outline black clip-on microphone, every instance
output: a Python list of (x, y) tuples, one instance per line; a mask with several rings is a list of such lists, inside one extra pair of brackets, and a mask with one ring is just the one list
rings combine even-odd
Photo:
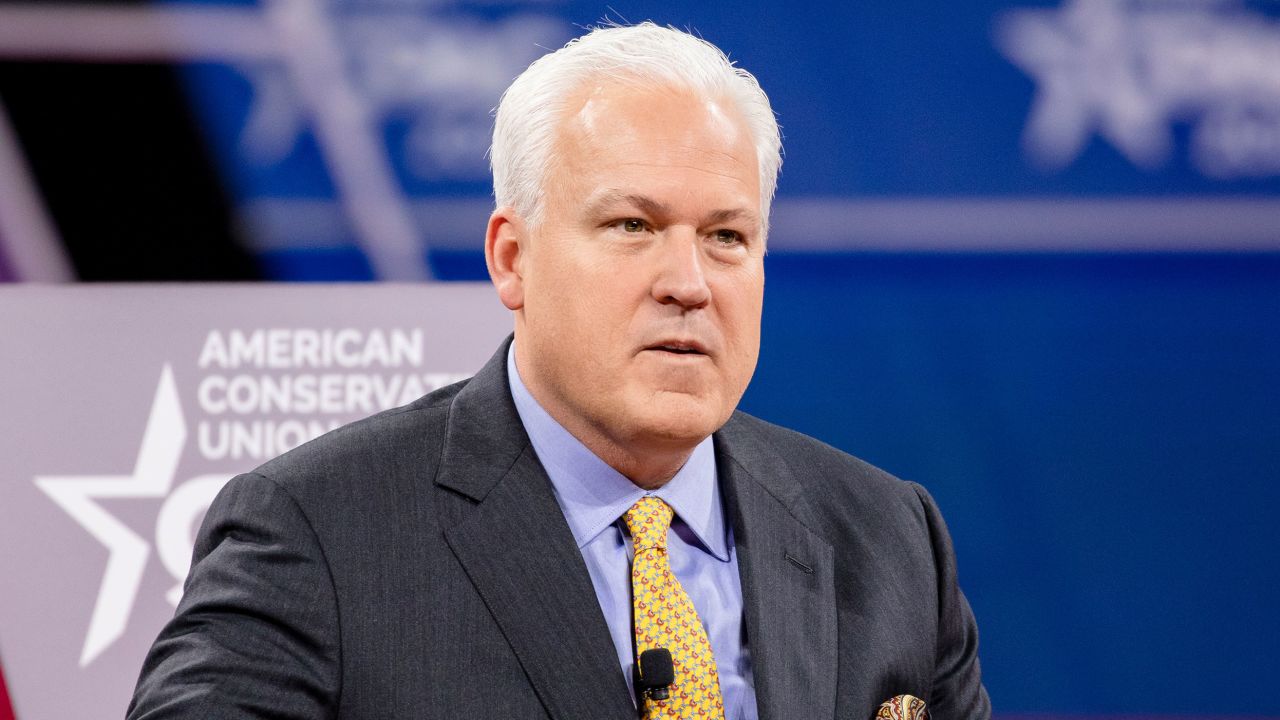
[(653, 648), (641, 653), (637, 667), (636, 688), (643, 695), (655, 701), (668, 700), (670, 692), (670, 686), (674, 681), (674, 668), (671, 653), (665, 648)]

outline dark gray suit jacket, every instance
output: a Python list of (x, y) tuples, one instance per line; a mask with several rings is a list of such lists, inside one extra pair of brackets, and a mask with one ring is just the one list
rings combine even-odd
[[(342, 428), (230, 481), (211, 507), (199, 533), (184, 597), (146, 659), (128, 718), (560, 719), (593, 720), (637, 717), (585, 565), (512, 403), (506, 377), (504, 346), (477, 376), (412, 403)], [(991, 713), (978, 668), (975, 620), (958, 587), (951, 543), (936, 507), (926, 492), (815, 440), (738, 413), (714, 436), (718, 467), (740, 562), (745, 621), (761, 719), (871, 718), (881, 701), (904, 692), (926, 699), (935, 720), (985, 720)]]

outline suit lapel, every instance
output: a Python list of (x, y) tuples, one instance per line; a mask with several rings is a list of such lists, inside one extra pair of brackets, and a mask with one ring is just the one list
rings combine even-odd
[(510, 397), (505, 371), (506, 344), (452, 403), (436, 484), (464, 496), (468, 501), (451, 504), (453, 518), (445, 520), (445, 539), (495, 618), (550, 716), (559, 720), (598, 718), (635, 718), (635, 711), (584, 562), (551, 489), (550, 482), (533, 452)]
[(751, 657), (759, 716), (763, 720), (785, 720), (789, 718), (834, 718), (835, 711), (837, 660), (837, 633), (833, 547), (810, 528), (815, 528), (789, 467), (777, 457), (764, 454), (768, 447), (735, 417), (716, 437), (717, 461), (732, 522), (742, 584), (747, 643)]

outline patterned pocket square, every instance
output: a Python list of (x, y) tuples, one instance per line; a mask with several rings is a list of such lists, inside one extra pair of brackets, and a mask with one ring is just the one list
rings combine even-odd
[(882, 703), (875, 716), (874, 720), (928, 720), (929, 716), (924, 701), (910, 695), (898, 695)]

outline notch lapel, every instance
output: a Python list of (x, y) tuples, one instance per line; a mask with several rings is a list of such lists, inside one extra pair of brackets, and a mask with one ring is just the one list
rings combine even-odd
[(497, 622), (549, 715), (557, 720), (635, 719), (635, 711), (586, 567), (554, 495), (550, 483), (527, 438), (510, 397), (505, 371), (506, 343), (453, 401), (436, 484), (464, 496), (441, 504), (446, 541)]
[(775, 720), (833, 718), (835, 713), (837, 665), (837, 631), (833, 546), (814, 531), (805, 503), (787, 465), (776, 457), (766, 455), (762, 438), (751, 437), (736, 417), (716, 436), (717, 460), (733, 525), (735, 547), (740, 569), (747, 640), (751, 659), (760, 720)]

